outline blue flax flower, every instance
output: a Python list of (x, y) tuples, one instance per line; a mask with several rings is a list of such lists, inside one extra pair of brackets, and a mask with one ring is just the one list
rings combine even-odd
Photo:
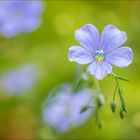
[(52, 99), (49, 99), (47, 105), (48, 106), (44, 108), (43, 113), (43, 120), (51, 127), (56, 130), (60, 132), (65, 132), (79, 125), (84, 123), (92, 114), (94, 110), (93, 108), (90, 108), (86, 110), (87, 111), (81, 113), (82, 107), (87, 106), (93, 106), (92, 99), (92, 97), (90, 91), (86, 89), (73, 94), (70, 88), (71, 87), (64, 87), (58, 94), (52, 97)]
[(110, 73), (112, 72), (112, 65), (115, 65), (121, 68), (127, 67), (132, 61), (133, 57), (133, 54), (131, 48), (127, 47), (119, 47), (126, 42), (127, 38), (127, 36), (125, 32), (121, 31), (116, 27), (113, 25), (108, 25), (104, 28), (100, 38), (99, 32), (96, 27), (90, 24), (86, 24), (86, 25), (79, 29), (75, 32), (75, 37), (76, 39), (82, 47), (78, 46), (72, 46), (69, 50), (69, 60), (72, 61), (76, 62), (79, 64), (89, 64), (87, 71), (89, 74), (93, 75), (97, 78), (95, 79), (101, 80)]
[(37, 72), (36, 68), (32, 65), (27, 65), (28, 64), (21, 66), (21, 67), (6, 73), (2, 76), (1, 76), (0, 80), (1, 90), (2, 90), (10, 95), (13, 95), (17, 93), (22, 93), (32, 88), (35, 84), (37, 80)]
[(26, 33), (34, 31), (37, 27), (38, 28), (41, 22), (40, 17), (41, 14), (43, 9), (43, 4), (41, 0), (4, 0), (0, 1), (0, 34), (3, 36), (8, 37), (12, 37), (18, 34), (23, 32)]

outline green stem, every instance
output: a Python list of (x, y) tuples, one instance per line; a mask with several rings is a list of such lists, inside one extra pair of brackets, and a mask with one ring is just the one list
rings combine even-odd
[(122, 98), (122, 92), (119, 84), (117, 75), (112, 72), (111, 74), (113, 75), (116, 81), (116, 84), (118, 85), (116, 85), (118, 89), (119, 93), (119, 95), (121, 102), (123, 108), (124, 104), (123, 102), (124, 102)]
[(76, 77), (78, 80), (81, 79), (82, 72), (81, 65), (77, 64), (76, 67)]
[(98, 80), (95, 78), (94, 77), (95, 86), (97, 90), (97, 91), (101, 93), (101, 88), (100, 87), (99, 80)]
[(120, 97), (121, 99), (120, 88), (117, 76), (116, 74), (112, 72), (112, 74), (114, 77), (116, 81), (117, 86), (116, 84), (117, 88), (118, 86), (119, 94)]
[[(103, 122), (101, 116), (101, 109), (102, 103), (101, 96), (100, 96), (102, 92), (101, 91), (99, 80), (98, 81), (95, 77), (94, 80), (94, 81), (96, 89), (98, 94), (97, 103), (97, 107), (95, 113), (96, 111), (95, 115), (96, 113), (96, 122), (99, 128), (102, 128), (103, 126)], [(103, 95), (102, 94), (102, 96), (103, 96)]]
[(116, 94), (118, 86), (117, 83), (116, 85), (113, 97), (113, 103), (115, 100)]
[(116, 81), (116, 84), (118, 85), (116, 85), (120, 91), (120, 88), (117, 76), (116, 74), (112, 72), (111, 74), (113, 75)]
[(111, 73), (116, 79), (117, 75), (115, 73), (111, 72)]
[(82, 74), (81, 66), (80, 65), (76, 65), (76, 74), (75, 72), (76, 76), (76, 79), (73, 86), (73, 91), (75, 92), (78, 88), (82, 82), (81, 76)]

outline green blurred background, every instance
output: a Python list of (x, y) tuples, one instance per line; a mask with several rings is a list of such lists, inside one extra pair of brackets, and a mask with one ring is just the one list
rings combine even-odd
[[(0, 94), (0, 139), (50, 139), (64, 138), (65, 139), (107, 139), (140, 139), (140, 101), (139, 97), (140, 89), (139, 81), (140, 71), (140, 67), (139, 63), (140, 57), (139, 53), (140, 53), (140, 1), (113, 1), (108, 0), (98, 1), (56, 1), (52, 0), (44, 2), (45, 9), (42, 18), (42, 24), (39, 29), (29, 34), (22, 34), (10, 39), (0, 37), (0, 75), (7, 71), (11, 70), (26, 64), (32, 64), (36, 65), (39, 71), (39, 79), (33, 89), (20, 96), (9, 96), (3, 93)], [(102, 117), (104, 121), (104, 127), (100, 130), (96, 124), (94, 117), (82, 126), (66, 134), (61, 134), (55, 133), (48, 127), (42, 123), (41, 113), (42, 102), (46, 99), (51, 88), (61, 83), (73, 82), (75, 79), (76, 64), (68, 62), (68, 50), (70, 46), (78, 44), (74, 37), (75, 30), (88, 23), (91, 23), (97, 27), (101, 33), (102, 29), (108, 24), (114, 24), (121, 30), (126, 31), (128, 38), (126, 45), (132, 48), (134, 55), (134, 59), (132, 64), (128, 68), (124, 69), (115, 68), (114, 72), (130, 80), (129, 84), (122, 81), (121, 84), (127, 101), (128, 109), (128, 113), (123, 121), (119, 116), (119, 110), (114, 115), (111, 111), (110, 104), (115, 86), (115, 80), (110, 76), (101, 81), (100, 82), (103, 92), (107, 98), (106, 103), (102, 110)]]

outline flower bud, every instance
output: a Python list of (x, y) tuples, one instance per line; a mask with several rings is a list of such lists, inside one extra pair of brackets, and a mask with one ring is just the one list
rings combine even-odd
[(127, 112), (127, 108), (124, 96), (122, 95), (121, 96), (122, 106), (123, 112), (124, 110), (126, 114)]
[(117, 107), (117, 103), (114, 101), (112, 101), (110, 105), (111, 109), (113, 113), (115, 112)]
[(125, 111), (123, 109), (122, 111), (121, 109), (120, 114), (121, 119), (123, 119), (125, 115)]
[(105, 99), (104, 95), (100, 94), (99, 93), (97, 98), (98, 104), (98, 105), (100, 108), (103, 104), (104, 106), (105, 100)]

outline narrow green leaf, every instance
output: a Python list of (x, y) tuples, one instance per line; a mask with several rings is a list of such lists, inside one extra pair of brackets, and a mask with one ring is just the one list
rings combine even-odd
[(130, 82), (130, 80), (124, 78), (117, 75), (116, 76), (117, 78), (124, 81)]

